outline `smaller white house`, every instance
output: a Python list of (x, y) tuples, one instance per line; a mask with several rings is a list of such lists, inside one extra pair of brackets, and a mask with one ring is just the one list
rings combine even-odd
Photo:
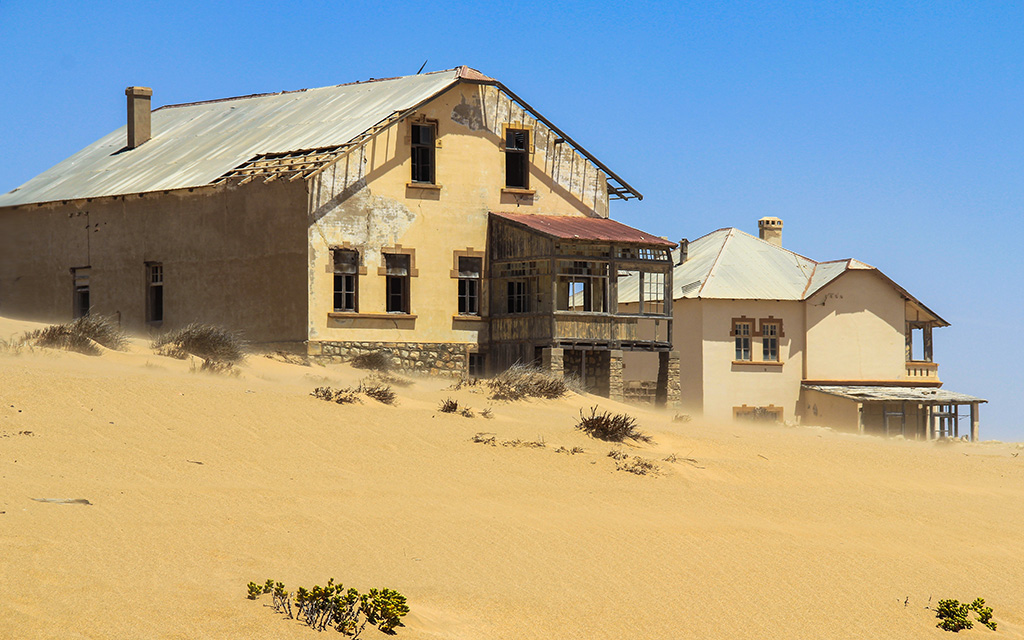
[[(977, 439), (979, 404), (986, 400), (943, 390), (933, 352), (933, 330), (950, 324), (873, 266), (852, 259), (818, 262), (781, 247), (782, 221), (774, 217), (759, 220), (759, 238), (734, 228), (719, 229), (687, 244), (685, 240), (674, 254), (672, 345), (680, 356), (681, 411), (710, 421), (745, 419), (798, 422), (861, 432), (921, 438), (961, 435), (961, 418), (970, 421), (970, 435)], [(653, 374), (653, 362), (643, 354), (626, 354), (626, 390), (640, 388)], [(619, 304), (642, 304), (643, 286), (634, 278), (619, 280)]]

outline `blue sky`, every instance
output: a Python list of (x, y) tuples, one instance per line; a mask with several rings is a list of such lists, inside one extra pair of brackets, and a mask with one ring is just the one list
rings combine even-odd
[(1024, 191), (1024, 3), (522, 2), (506, 5), (463, 3), (231, 2), (30, 2), (3, 0), (0, 14), (0, 192), (12, 189), (124, 123), (124, 86), (152, 86), (154, 106), (415, 73), (426, 59), (428, 71), (466, 64), (497, 77), (645, 194), (644, 202), (615, 203), (613, 217), (662, 236), (694, 238), (727, 225), (756, 234), (756, 219), (769, 214), (785, 219), (784, 246), (818, 260), (854, 257), (877, 266), (954, 325), (936, 332), (936, 359), (947, 388), (989, 398), (982, 410), (983, 437), (1024, 440), (1024, 420), (1016, 411), (1024, 349), (1020, 334)]

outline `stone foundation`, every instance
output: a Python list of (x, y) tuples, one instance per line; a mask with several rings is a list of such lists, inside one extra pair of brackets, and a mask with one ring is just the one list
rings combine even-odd
[(355, 341), (349, 342), (320, 341), (308, 343), (309, 356), (321, 362), (340, 361), (347, 361), (358, 355), (374, 352), (381, 352), (389, 356), (393, 369), (435, 375), (461, 377), (468, 374), (468, 357), (471, 345), (463, 343), (428, 343)]
[(659, 352), (659, 368), (656, 403), (673, 408), (679, 408), (681, 400), (680, 357), (677, 351)]

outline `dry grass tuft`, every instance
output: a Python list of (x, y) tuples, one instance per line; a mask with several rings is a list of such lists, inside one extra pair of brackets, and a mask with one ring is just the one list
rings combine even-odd
[(650, 460), (635, 456), (627, 460), (616, 458), (616, 469), (620, 471), (624, 471), (638, 475), (661, 475), (661, 469), (657, 464)]
[(112, 318), (98, 315), (86, 315), (68, 323), (56, 324), (25, 334), (24, 340), (33, 342), (36, 346), (68, 350), (90, 355), (99, 355), (100, 351), (96, 344), (115, 350), (123, 350), (128, 344), (127, 337)]
[(444, 413), (455, 413), (459, 411), (458, 403), (455, 399), (447, 398), (441, 402), (439, 406), (438, 411)]
[(371, 381), (369, 382), (364, 380), (359, 386), (358, 390), (367, 396), (374, 399), (383, 404), (390, 405), (394, 404), (396, 398), (396, 394), (389, 385), (376, 383)]
[(350, 365), (356, 368), (373, 370), (382, 372), (391, 370), (391, 360), (389, 355), (381, 351), (371, 351), (366, 353), (362, 353), (355, 356), (349, 361)]
[(245, 358), (244, 343), (238, 334), (218, 326), (196, 323), (192, 323), (182, 328), (159, 337), (151, 346), (162, 355), (167, 355), (181, 359), (182, 352), (196, 356), (205, 360), (229, 363), (237, 363)]
[(614, 442), (622, 442), (628, 438), (638, 442), (649, 443), (653, 442), (651, 436), (643, 433), (637, 428), (635, 418), (626, 414), (613, 414), (607, 411), (598, 413), (598, 406), (593, 406), (589, 416), (580, 411), (580, 420), (575, 426), (594, 438)]
[(487, 382), (492, 399), (515, 401), (530, 397), (553, 399), (561, 397), (573, 390), (571, 382), (564, 377), (541, 371), (535, 367), (517, 364), (499, 374)]
[(361, 403), (362, 402), (358, 395), (358, 389), (354, 389), (350, 387), (339, 389), (333, 389), (328, 386), (315, 388), (311, 395), (321, 400), (332, 402), (339, 404)]

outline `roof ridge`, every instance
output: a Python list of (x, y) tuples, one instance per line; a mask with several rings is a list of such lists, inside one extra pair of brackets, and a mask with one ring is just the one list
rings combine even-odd
[(727, 236), (723, 241), (718, 253), (716, 256), (701, 285), (697, 292), (697, 297), (700, 297), (700, 295), (709, 281), (715, 270), (718, 266), (726, 245), (734, 236), (734, 232), (739, 230), (733, 227), (727, 228)]
[(375, 78), (319, 87), (313, 87), (275, 92), (259, 93), (182, 103), (163, 105), (152, 111), (170, 108), (185, 107), (247, 99), (291, 94), (317, 90), (360, 85), (408, 78), (420, 75), (430, 75), (453, 71), (457, 71), (456, 78), (460, 77), (461, 70), (469, 68), (464, 66), (418, 74), (381, 78)]

